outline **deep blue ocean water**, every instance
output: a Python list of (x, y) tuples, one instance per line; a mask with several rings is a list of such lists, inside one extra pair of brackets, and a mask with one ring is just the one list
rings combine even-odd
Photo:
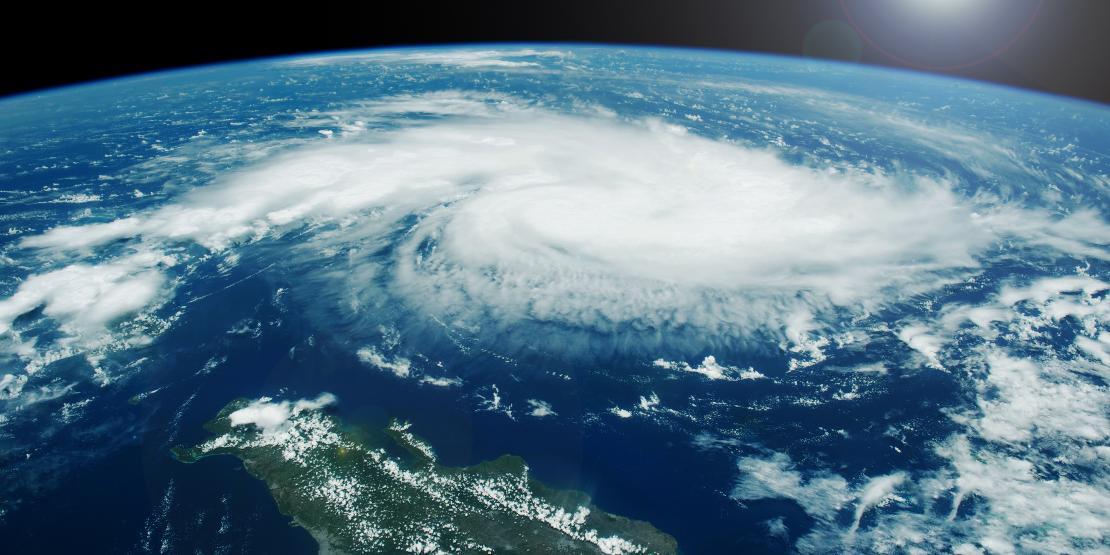
[[(1107, 279), (1106, 220), (1110, 167), (1110, 112), (1104, 107), (979, 84), (821, 62), (697, 51), (544, 45), (498, 48), (460, 59), (450, 50), (402, 50), (321, 62), (272, 60), (144, 76), (6, 99), (0, 107), (0, 296), (14, 299), (31, 277), (77, 265), (104, 263), (152, 245), (180, 262), (163, 268), (162, 300), (145, 304), (150, 343), (87, 347), (84, 314), (53, 316), (49, 298), (15, 318), (0, 350), (0, 375), (27, 376), (25, 385), (0, 387), (0, 529), (11, 552), (39, 551), (272, 553), (314, 551), (312, 538), (278, 512), (266, 488), (227, 456), (182, 465), (168, 450), (208, 438), (201, 426), (235, 397), (301, 399), (332, 391), (339, 399), (333, 413), (354, 427), (383, 428), (392, 417), (410, 421), (447, 465), (468, 465), (509, 453), (524, 457), (536, 478), (551, 486), (584, 490), (606, 511), (648, 521), (676, 538), (684, 553), (886, 550), (916, 545), (930, 552), (968, 545), (987, 550), (999, 534), (1022, 551), (1107, 548), (1105, 502), (1059, 518), (1090, 518), (1103, 526), (1083, 539), (1047, 514), (1045, 523), (1023, 523), (1000, 492), (974, 488), (948, 518), (965, 466), (937, 447), (967, 437), (982, 460), (1004, 455), (1035, 466), (1033, 489), (1050, 497), (1059, 475), (1106, 494), (1107, 461), (1084, 454), (1106, 448), (1107, 363), (1079, 343), (1107, 336), (1106, 288), (1058, 289), (1001, 307), (1002, 291), (1061, 277)], [(193, 202), (190, 191), (226, 187), (277, 158), (340, 141), (389, 149), (391, 133), (446, 127), (466, 118), (510, 118), (519, 108), (524, 126), (551, 115), (624, 122), (658, 121), (731, 148), (770, 151), (785, 164), (858, 176), (890, 175), (893, 186), (913, 190), (921, 179), (938, 181), (971, 211), (1002, 207), (1019, 215), (992, 225), (990, 244), (972, 244), (971, 262), (927, 271), (946, 283), (896, 281), (918, 271), (913, 251), (890, 254), (886, 278), (852, 277), (896, 283), (846, 301), (817, 287), (781, 296), (782, 310), (813, 309), (815, 324), (796, 337), (777, 319), (732, 335), (697, 323), (661, 325), (647, 317), (623, 321), (584, 309), (565, 319), (545, 316), (533, 303), (522, 320), (475, 289), (442, 310), (460, 319), (445, 322), (421, 304), (453, 282), (436, 283), (423, 299), (410, 298), (393, 276), (407, 263), (404, 245), (420, 226), (469, 196), (414, 210), (382, 233), (358, 226), (390, 217), (389, 206), (305, 219), (219, 250), (154, 229), (87, 248), (34, 249), (21, 242), (58, 226), (90, 226)], [(1059, 405), (1041, 409), (1025, 440), (995, 435), (987, 424), (1013, 418), (1021, 399), (993, 372), (998, 352), (1062, 372), (1026, 377), (1024, 384), (1055, 384)], [(774, 482), (779, 493), (746, 498), (734, 489), (745, 481), (744, 458), (767, 460), (786, 453), (800, 482)], [(358, 349), (369, 346), (410, 361), (424, 374), (459, 380), (448, 388), (420, 383), (359, 360)], [(710, 355), (733, 370), (758, 369), (763, 379), (717, 380), (652, 364), (654, 359), (698, 364)], [(985, 333), (968, 323), (943, 324), (956, 306), (1004, 310)], [(936, 361), (898, 334), (921, 322), (940, 343)], [(808, 487), (833, 474), (843, 478), (844, 505), (822, 517), (830, 493)], [(872, 477), (906, 476), (870, 506), (863, 501)], [(423, 102), (446, 90), (452, 105), (390, 112), (390, 102)], [(671, 276), (675, 287), (722, 267), (708, 260)], [(1094, 418), (1094, 432), (1079, 436), (1054, 425), (1070, 418)], [(422, 261), (451, 252), (444, 236), (424, 243)], [(805, 258), (790, 275), (822, 276), (831, 270)], [(490, 176), (463, 168), (460, 188), (480, 187)], [(558, 414), (532, 418), (528, 399), (542, 399)], [(1039, 320), (1064, 298), (1086, 307)], [(135, 312), (110, 321), (106, 332), (118, 339)], [(515, 293), (502, 267), (479, 272)], [(620, 160), (620, 146), (601, 142), (597, 158)], [(463, 322), (470, 306), (482, 306), (489, 323)], [(636, 300), (639, 285), (629, 284), (614, 302)], [(592, 252), (566, 258), (583, 274)], [(1091, 220), (1052, 227), (1053, 222), (1088, 213)], [(571, 289), (556, 300), (578, 308)], [(746, 309), (744, 295), (720, 300)], [(821, 338), (820, 357), (805, 354)]]

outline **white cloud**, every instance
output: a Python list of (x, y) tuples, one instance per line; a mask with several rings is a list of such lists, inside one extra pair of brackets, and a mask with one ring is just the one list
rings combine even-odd
[(526, 401), (529, 406), (530, 410), (528, 414), (531, 416), (539, 418), (556, 415), (557, 414), (552, 407), (552, 405), (548, 402), (536, 399), (529, 399)]
[(50, 201), (52, 203), (79, 204), (98, 202), (102, 200), (101, 196), (96, 194), (76, 193), (74, 194), (63, 194)]
[(740, 476), (731, 494), (735, 498), (741, 500), (784, 498), (795, 500), (810, 515), (828, 522), (834, 521), (837, 512), (854, 498), (846, 479), (831, 473), (821, 472), (805, 475), (796, 468), (790, 457), (782, 453), (774, 453), (767, 457), (743, 457), (738, 462)]
[(252, 402), (245, 407), (232, 412), (229, 416), (231, 426), (253, 425), (262, 430), (264, 434), (269, 435), (274, 434), (282, 430), (289, 418), (305, 411), (314, 411), (333, 404), (338, 400), (333, 394), (324, 392), (314, 399), (304, 399), (296, 401), (286, 401), (274, 402), (270, 397), (264, 397)]
[(102, 332), (107, 325), (116, 319), (144, 308), (162, 293), (165, 279), (159, 269), (175, 264), (174, 258), (150, 253), (142, 253), (97, 265), (75, 264), (53, 271), (32, 276), (21, 283), (14, 295), (0, 301), (0, 334), (9, 330), (16, 318), (39, 307), (43, 307), (43, 314), (58, 321), (61, 329), (72, 335), (84, 335)]
[[(945, 180), (851, 169), (798, 166), (769, 152), (702, 137), (674, 125), (591, 115), (567, 117), (505, 95), (443, 90), (436, 93), (375, 99), (331, 113), (314, 113), (294, 124), (338, 130), (331, 138), (291, 149), (286, 143), (230, 151), (233, 159), (250, 157), (254, 164), (179, 196), (163, 206), (106, 223), (58, 227), (19, 242), (45, 257), (97, 258), (28, 278), (11, 298), (0, 300), (0, 333), (20, 315), (39, 306), (72, 337), (96, 336), (115, 320), (159, 304), (173, 292), (162, 251), (184, 257), (182, 244), (195, 243), (215, 252), (273, 237), (297, 238), (286, 251), (324, 302), (339, 298), (359, 317), (363, 308), (394, 302), (447, 329), (513, 349), (512, 338), (527, 326), (555, 325), (595, 337), (620, 337), (598, 349), (636, 349), (638, 354), (737, 346), (785, 349), (793, 370), (822, 362), (835, 335), (829, 324), (977, 274), (981, 255), (999, 243), (1105, 259), (1106, 224), (1095, 213), (1079, 211), (1067, 216), (961, 195)], [(961, 322), (969, 320), (984, 331), (1004, 324), (1013, 304), (1045, 301), (1042, 320), (1078, 317), (1087, 327), (1072, 349), (1096, 367), (1106, 356), (1095, 321), (1106, 315), (1106, 303), (1095, 301), (1090, 277), (1009, 289), (996, 304), (943, 313), (947, 321), (900, 324), (901, 338), (938, 367), (946, 344)], [(1062, 391), (1059, 402), (1038, 403), (1036, 414), (1047, 421), (1067, 420), (1070, 399), (1099, 399), (1100, 390), (1082, 390), (1057, 377), (1032, 379), (1003, 365), (991, 370), (1000, 392), (1022, 380)], [(358, 355), (366, 364), (433, 386), (457, 385), (457, 379), (424, 375), (409, 359), (367, 346)], [(761, 372), (726, 365), (709, 356), (696, 365), (662, 360), (662, 367), (699, 374), (709, 379), (759, 379)], [(997, 416), (977, 422), (977, 434), (1016, 441), (1028, 433), (1026, 425)], [(1021, 400), (1015, 392), (1011, 400), (984, 401), (981, 408), (1002, 416)], [(8, 333), (5, 348), (25, 354), (41, 347)], [(482, 398), (483, 406), (511, 414), (492, 390)], [(152, 252), (104, 260), (107, 247)], [(1085, 435), (1102, 422), (1090, 414), (1080, 414)], [(61, 350), (40, 355), (40, 365), (74, 353)], [(342, 272), (329, 264), (338, 253), (348, 253)], [(629, 340), (628, 330), (644, 330), (644, 341)], [(390, 119), (387, 132), (367, 123)], [(412, 113), (432, 114), (434, 118), (403, 118)], [(3, 391), (19, 391), (14, 377)]]
[(491, 412), (503, 414), (511, 420), (515, 420), (512, 405), (506, 402), (502, 396), (499, 387), (495, 384), (482, 388), (481, 392), (475, 393), (480, 411)]
[(336, 63), (367, 62), (448, 65), (464, 68), (491, 69), (514, 69), (539, 67), (541, 64), (534, 59), (563, 59), (571, 54), (557, 50), (515, 49), (482, 50), (460, 49), (428, 50), (385, 50), (346, 54), (305, 57), (284, 61), (288, 65), (320, 65)]
[(461, 380), (457, 378), (423, 376), (420, 380), (420, 383), (440, 387), (449, 387), (458, 386), (462, 384)]
[(739, 378), (742, 380), (749, 380), (764, 379), (767, 377), (765, 375), (751, 367), (750, 367), (739, 372)]
[[(391, 358), (381, 353), (373, 347), (363, 347), (357, 351), (356, 355), (362, 362), (392, 373), (400, 378), (408, 378), (414, 369), (410, 360), (400, 356), (396, 356)], [(442, 385), (437, 382), (432, 385)]]
[(878, 505), (892, 495), (896, 488), (904, 482), (907, 477), (904, 473), (900, 472), (874, 478), (864, 485), (859, 495), (855, 510), (853, 523), (849, 529), (848, 533), (851, 537), (857, 532), (863, 515), (870, 509)]
[(1076, 338), (1076, 346), (1080, 348), (1085, 353), (1096, 359), (1104, 365), (1110, 366), (1110, 333), (1103, 332), (1098, 335), (1097, 340), (1086, 337), (1080, 336)]
[[(1103, 345), (1110, 322), (1105, 282), (1083, 275), (1041, 278), (1024, 284), (1004, 284), (980, 304), (945, 307), (932, 322), (920, 319), (900, 325), (902, 339), (934, 360), (942, 355), (971, 387), (973, 403), (946, 411), (962, 430), (933, 444), (934, 453), (946, 462), (938, 468), (896, 472), (854, 485), (825, 469), (799, 470), (785, 454), (742, 458), (735, 496), (741, 500), (773, 497), (793, 499), (821, 523), (794, 545), (801, 552), (825, 552), (831, 544), (878, 552), (913, 552), (1005, 553), (1022, 552), (1055, 553), (1100, 552), (1110, 540), (1106, 527), (1110, 514), (1110, 389), (1097, 377), (1110, 375), (1092, 345)], [(1078, 334), (1074, 344), (1060, 340), (1061, 320), (1069, 318)], [(857, 499), (851, 521), (844, 519), (845, 495)], [(880, 505), (871, 523), (862, 518)], [(817, 487), (823, 483), (839, 484), (835, 489)]]
[[(950, 525), (970, 528), (968, 535), (993, 552), (1091, 552), (1110, 539), (1104, 523), (1110, 522), (1110, 484), (1104, 478), (1110, 474), (1110, 389), (1083, 374), (1107, 374), (1104, 365), (1071, 359), (1067, 344), (1060, 345), (1055, 337), (1063, 317), (1073, 317), (1079, 324), (1080, 334), (1075, 345), (1098, 341), (1110, 323), (1110, 304), (1102, 293), (1110, 287), (1105, 282), (1083, 275), (1042, 278), (1022, 286), (1008, 285), (981, 306), (954, 306), (943, 315), (940, 329), (954, 345), (957, 324), (970, 320), (976, 325), (963, 332), (992, 341), (981, 348), (960, 353), (979, 371), (973, 375), (977, 386), (976, 409), (953, 416), (968, 427), (966, 433), (953, 436), (936, 448), (938, 453), (949, 460), (956, 475), (950, 483), (957, 492), (948, 518)], [(958, 508), (973, 495), (977, 503), (965, 521), (956, 516)]]
[(752, 367), (742, 370), (736, 367), (723, 365), (717, 362), (715, 356), (709, 355), (703, 359), (701, 363), (695, 367), (683, 361), (668, 361), (664, 359), (657, 359), (653, 361), (653, 365), (660, 368), (700, 374), (711, 380), (750, 380), (767, 378)]
[(898, 332), (897, 337), (908, 346), (922, 355), (930, 366), (939, 370), (943, 370), (943, 367), (938, 358), (938, 354), (942, 345), (942, 339), (929, 333), (930, 327), (918, 324), (913, 324), (905, 327)]
[(661, 401), (656, 393), (652, 392), (648, 397), (640, 396), (638, 405), (641, 411), (650, 412), (661, 406)]
[[(307, 236), (314, 253), (333, 253), (355, 241), (383, 240), (408, 215), (422, 216), (394, 252), (390, 275), (343, 289), (352, 306), (366, 306), (382, 295), (401, 295), (414, 307), (444, 322), (494, 321), (483, 333), (497, 334), (522, 321), (607, 330), (626, 325), (647, 329), (680, 328), (724, 342), (746, 341), (755, 331), (776, 335), (809, 357), (794, 366), (811, 364), (823, 356), (814, 334), (840, 308), (862, 311), (901, 296), (934, 288), (979, 270), (976, 255), (1000, 239), (1037, 242), (1073, 252), (1101, 252), (1089, 213), (1059, 218), (1006, 205), (979, 206), (953, 192), (945, 182), (900, 175), (796, 166), (766, 152), (696, 136), (681, 128), (649, 121), (623, 122), (613, 118), (561, 116), (503, 97), (445, 90), (439, 93), (374, 100), (357, 109), (369, 115), (428, 110), (446, 117), (366, 136), (365, 142), (325, 141), (270, 158), (183, 196), (163, 208), (107, 223), (56, 228), (21, 242), (24, 247), (78, 251), (128, 237), (156, 243), (195, 242), (215, 251), (272, 236), (307, 223), (344, 222), (342, 231)], [(352, 273), (377, 272), (381, 261), (352, 259)], [(713, 367), (702, 365), (708, 377), (716, 376)]]
[[(967, 523), (951, 515), (947, 526), (969, 526), (973, 538), (993, 552), (1097, 552), (1097, 546), (1107, 539), (1106, 522), (1110, 522), (1110, 498), (1103, 478), (1077, 480), (1065, 475), (1051, 480), (1039, 475), (1038, 467), (1043, 463), (993, 450), (973, 447), (965, 436), (957, 436), (937, 451), (952, 461), (958, 476), (955, 481), (958, 493), (950, 514), (955, 515), (958, 505), (973, 495), (987, 506), (970, 514)], [(1103, 446), (1102, 453), (1090, 453), (1088, 457), (1102, 458), (1101, 464), (1104, 470), (1110, 455)]]
[(9, 374), (0, 375), (0, 400), (12, 399), (18, 397), (21, 393), (29, 378), (24, 374)]
[(495, 117), (522, 112), (529, 108), (530, 103), (519, 98), (500, 93), (450, 90), (416, 94), (402, 94), (351, 103), (335, 110), (298, 113), (289, 125), (299, 128), (335, 128), (340, 130), (343, 137), (355, 137), (367, 134), (372, 123), (392, 122), (408, 126), (419, 125), (419, 120), (414, 120), (411, 116), (464, 117)]
[[(398, 301), (446, 327), (501, 338), (522, 324), (553, 323), (574, 331), (644, 330), (677, 343), (669, 331), (683, 329), (710, 346), (753, 337), (792, 353), (791, 370), (822, 362), (833, 338), (826, 325), (969, 277), (981, 270), (981, 255), (997, 244), (1108, 261), (1109, 225), (1092, 209), (1059, 214), (955, 192), (964, 188), (940, 178), (792, 164), (771, 153), (697, 135), (682, 127), (651, 121), (627, 121), (605, 108), (578, 103), (579, 116), (558, 115), (506, 94), (442, 91), (369, 100), (333, 111), (299, 113), (289, 125), (321, 129), (314, 143), (287, 150), (294, 142), (216, 145), (198, 139), (219, 160), (252, 160), (254, 164), (173, 199), (168, 205), (105, 223), (58, 227), (18, 243), (51, 263), (66, 256), (82, 261), (27, 277), (0, 306), (0, 330), (6, 348), (25, 357), (49, 347), (12, 329), (18, 317), (41, 307), (63, 333), (60, 348), (40, 353), (36, 368), (110, 337), (115, 324), (165, 300), (174, 286), (167, 270), (186, 242), (217, 252), (310, 226), (287, 250), (291, 261), (312, 264), (314, 253), (347, 253), (347, 267), (307, 277), (322, 296), (343, 295), (353, 310)], [(933, 322), (926, 315), (894, 325), (896, 336), (936, 369), (942, 360), (974, 389), (969, 406), (949, 412), (962, 431), (937, 444), (944, 468), (848, 479), (826, 469), (802, 470), (784, 454), (741, 458), (737, 499), (790, 498), (820, 522), (799, 549), (855, 535), (855, 544), (881, 550), (1068, 552), (1106, 545), (1110, 493), (1110, 390), (1093, 376), (1110, 377), (1110, 309), (1104, 281), (1080, 274), (1007, 285), (981, 305), (945, 307)], [(742, 83), (749, 93), (783, 96), (818, 106), (841, 125), (875, 126), (999, 182), (1019, 172), (1041, 182), (1008, 143), (966, 128), (939, 127), (808, 89)], [(554, 50), (374, 52), (289, 61), (298, 65), (347, 61), (436, 64), (471, 68), (532, 69), (564, 56)], [(232, 423), (278, 432), (291, 415), (335, 401), (326, 394), (314, 400), (278, 403), (262, 399), (232, 414)], [(441, 388), (460, 384), (457, 378), (427, 376), (385, 343), (357, 351), (360, 360), (398, 376)], [(697, 364), (657, 359), (654, 366), (720, 380), (765, 378), (758, 370), (725, 365), (710, 355)], [(495, 384), (477, 393), (478, 408), (514, 416)], [(629, 409), (610, 408), (620, 418), (665, 411), (654, 392)], [(19, 396), (29, 376), (0, 374), (0, 399)], [(1079, 322), (1074, 342), (1059, 349), (1050, 336), (1063, 320)], [(528, 414), (541, 418), (555, 413), (546, 401), (527, 399)], [(976, 348), (952, 348), (956, 338), (977, 340)], [(96, 195), (70, 195), (63, 202), (94, 202)], [(43, 399), (69, 390), (34, 390)], [(855, 371), (886, 372), (882, 362)], [(909, 501), (886, 510), (899, 492)], [(155, 162), (168, 165), (181, 158), (168, 154)], [(389, 255), (370, 255), (391, 240)], [(111, 259), (117, 248), (139, 250)]]
[[(0, 387), (0, 395), (9, 398), (19, 397), (30, 376), (59, 360), (84, 354), (93, 368), (93, 376), (104, 385), (110, 378), (98, 364), (104, 353), (146, 344), (163, 331), (176, 319), (176, 314), (163, 319), (154, 316), (153, 311), (167, 301), (172, 290), (172, 282), (165, 275), (166, 270), (177, 263), (175, 257), (146, 250), (94, 264), (76, 263), (29, 277), (22, 281), (12, 296), (0, 300), (0, 348), (23, 362), (25, 375), (14, 375)], [(44, 337), (37, 335), (38, 331), (16, 323), (17, 318), (37, 310), (55, 325), (51, 333)], [(27, 397), (25, 403), (34, 402)]]
[(1005, 305), (1013, 305), (1023, 301), (1032, 301), (1039, 304), (1045, 304), (1058, 298), (1062, 293), (1073, 292), (1080, 292), (1088, 296), (1110, 288), (1108, 284), (1092, 277), (1083, 275), (1075, 275), (1040, 279), (1024, 287), (1006, 287), (999, 296), (999, 302)]
[(988, 394), (980, 397), (978, 402), (982, 416), (973, 423), (981, 436), (990, 441), (1028, 443), (1036, 436), (1058, 435), (1083, 440), (1098, 441), (1110, 436), (1110, 422), (1107, 411), (1110, 407), (1110, 393), (1106, 388), (1069, 377), (1069, 371), (1057, 362), (1038, 362), (1009, 356), (993, 351), (986, 354), (987, 377), (982, 386)]

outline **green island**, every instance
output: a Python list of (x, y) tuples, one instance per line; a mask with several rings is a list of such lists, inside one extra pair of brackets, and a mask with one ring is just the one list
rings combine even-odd
[(249, 473), (267, 483), (280, 511), (309, 532), (320, 545), (320, 553), (500, 553), (504, 552), (629, 554), (638, 553), (677, 553), (676, 541), (650, 524), (601, 511), (580, 491), (550, 489), (529, 476), (529, 469), (521, 458), (509, 455), (467, 467), (450, 467), (438, 463), (433, 448), (411, 432), (409, 424), (395, 420), (381, 433), (347, 429), (324, 409), (336, 399), (328, 393), (314, 399), (289, 401), (235, 399), (204, 427), (216, 436), (194, 447), (175, 447), (172, 452), (179, 461), (190, 463), (209, 456), (228, 454), (241, 459)]

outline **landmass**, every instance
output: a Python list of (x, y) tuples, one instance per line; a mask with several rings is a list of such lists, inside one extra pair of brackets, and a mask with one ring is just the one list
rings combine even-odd
[(410, 552), (415, 553), (498, 553), (507, 552), (637, 554), (678, 552), (675, 539), (649, 524), (605, 512), (592, 504), (587, 494), (572, 490), (554, 490), (530, 477), (529, 468), (521, 458), (509, 455), (467, 467), (451, 467), (438, 463), (433, 447), (411, 432), (409, 423), (394, 420), (383, 432), (348, 429), (325, 409), (336, 399), (328, 393), (313, 399), (289, 401), (235, 399), (205, 426), (215, 437), (193, 447), (177, 447), (172, 450), (179, 461), (190, 463), (209, 456), (226, 454), (239, 458), (251, 474), (267, 483), (280, 511), (308, 531), (320, 545), (322, 553)]

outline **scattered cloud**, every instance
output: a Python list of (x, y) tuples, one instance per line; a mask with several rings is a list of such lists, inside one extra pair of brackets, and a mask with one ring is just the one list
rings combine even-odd
[(741, 457), (733, 496), (740, 501), (779, 498), (794, 500), (820, 524), (794, 544), (801, 552), (826, 552), (831, 544), (877, 552), (910, 551), (973, 553), (1043, 552), (1048, 553), (1099, 552), (1109, 539), (1105, 523), (1110, 521), (1110, 484), (1104, 478), (1110, 474), (1110, 389), (1104, 384), (1110, 373), (1098, 350), (1083, 347), (1102, 344), (1110, 324), (1109, 284), (1083, 274), (1035, 279), (1022, 284), (1002, 283), (997, 293), (976, 304), (956, 304), (942, 308), (933, 320), (917, 320), (903, 324), (898, 335), (930, 365), (943, 356), (950, 372), (958, 372), (970, 384), (974, 403), (946, 411), (961, 430), (934, 442), (931, 449), (944, 463), (938, 467), (898, 470), (867, 480), (850, 480), (822, 467), (802, 469), (786, 453)]
[(700, 374), (711, 380), (748, 380), (763, 379), (767, 377), (751, 367), (742, 370), (736, 367), (719, 364), (713, 355), (709, 355), (696, 367), (682, 361), (675, 362), (657, 358), (652, 364), (656, 367), (666, 369)]
[(381, 353), (373, 347), (363, 347), (356, 352), (357, 357), (364, 363), (392, 373), (400, 378), (409, 378), (413, 371), (413, 366), (411, 360), (400, 356), (390, 357)]
[(552, 407), (552, 405), (548, 402), (536, 399), (528, 399), (527, 402), (529, 409), (528, 415), (539, 418), (551, 416), (555, 416), (557, 414)]

